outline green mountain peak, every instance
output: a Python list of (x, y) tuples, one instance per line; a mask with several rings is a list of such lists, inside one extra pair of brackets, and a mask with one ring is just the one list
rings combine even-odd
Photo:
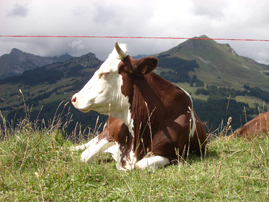
[[(221, 44), (213, 40), (209, 40), (189, 39), (173, 48), (167, 51), (158, 54), (158, 56), (175, 57), (188, 60), (195, 60), (201, 68), (195, 69), (195, 73), (200, 80), (205, 81), (205, 84), (209, 85), (213, 85), (226, 87), (233, 86), (239, 89), (242, 89), (244, 84), (252, 86), (256, 86), (266, 90), (269, 88), (269, 76), (265, 73), (268, 71), (269, 65), (260, 64), (249, 58), (245, 57), (239, 56), (234, 49), (233, 50), (229, 44)], [(205, 35), (196, 38), (210, 38)]]

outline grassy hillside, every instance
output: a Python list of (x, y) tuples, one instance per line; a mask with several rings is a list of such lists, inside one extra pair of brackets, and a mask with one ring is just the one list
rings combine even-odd
[[(68, 140), (63, 138), (61, 130), (54, 124), (47, 127), (36, 128), (36, 124), (24, 118), (16, 128), (5, 127), (6, 125), (0, 128), (0, 201), (269, 201), (269, 137), (267, 133), (262, 139), (254, 139), (250, 141), (245, 141), (240, 139), (230, 140), (222, 136), (231, 133), (225, 128), (218, 132), (218, 138), (211, 137), (212, 141), (208, 144), (206, 155), (202, 157), (188, 156), (175, 162), (175, 164), (154, 171), (150, 170), (125, 172), (116, 170), (115, 163), (109, 155), (100, 154), (89, 164), (80, 162), (80, 152), (72, 152), (68, 149), (75, 144), (85, 141), (81, 139), (71, 142), (72, 137)], [(93, 134), (89, 134), (90, 139)]]
[[(269, 76), (265, 72), (269, 69), (269, 65), (265, 65), (257, 63), (252, 59), (240, 56), (231, 48), (229, 44), (220, 44), (215, 41), (211, 40), (187, 40), (186, 42), (182, 43), (175, 47), (169, 50), (162, 53), (158, 54), (158, 56), (169, 55), (169, 57), (173, 57), (185, 59), (190, 60), (196, 60), (200, 67), (201, 68), (195, 69), (194, 75), (195, 73), (199, 79), (205, 82), (205, 85), (214, 85), (226, 87), (233, 87), (237, 89), (242, 89), (244, 84), (252, 86), (256, 86), (262, 88), (260, 89), (268, 90), (269, 86)], [(207, 38), (207, 36), (202, 36), (199, 38)]]
[[(217, 42), (209, 40), (189, 40), (171, 49), (157, 55), (159, 62), (159, 66), (156, 71), (157, 74), (183, 88), (189, 92), (193, 98), (195, 110), (198, 115), (208, 126), (212, 131), (219, 127), (222, 121), (226, 121), (231, 116), (233, 117), (232, 128), (236, 129), (244, 124), (247, 116), (247, 120), (255, 116), (260, 112), (268, 111), (269, 105), (269, 93), (268, 89), (269, 81), (269, 76), (262, 72), (268, 69), (268, 66), (259, 64), (252, 60), (237, 55), (229, 45), (218, 44)], [(70, 113), (73, 117), (68, 130), (68, 135), (73, 131), (75, 127), (80, 127), (88, 129), (95, 127), (95, 123), (96, 119), (99, 114), (92, 112), (84, 114), (75, 109), (69, 102), (73, 94), (81, 89), (91, 77), (97, 68), (101, 65), (102, 61), (96, 58), (94, 54), (90, 53), (77, 58), (74, 58), (65, 62), (58, 62), (30, 71), (26, 71), (20, 76), (16, 76), (0, 80), (0, 109), (10, 123), (16, 124), (16, 120), (24, 117), (24, 105), (29, 106), (31, 113), (31, 122), (38, 118), (49, 123), (60, 103), (64, 102)], [(198, 93), (201, 89), (205, 91), (213, 87), (219, 88), (219, 92), (215, 91), (206, 94)], [(106, 118), (105, 116), (100, 116), (99, 122), (104, 122)], [(234, 95), (230, 94), (231, 90), (240, 92)], [(223, 91), (222, 87), (226, 87), (226, 92)]]

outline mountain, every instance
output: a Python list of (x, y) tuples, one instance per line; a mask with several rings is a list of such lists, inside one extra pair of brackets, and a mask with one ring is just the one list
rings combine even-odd
[[(38, 101), (39, 104), (46, 104), (52, 101), (59, 100), (63, 97), (67, 97), (69, 99), (75, 90), (79, 90), (88, 80), (93, 74), (95, 70), (99, 67), (102, 61), (98, 60), (93, 53), (89, 53), (78, 58), (74, 58), (62, 63), (55, 63), (31, 70), (24, 71), (21, 75), (13, 76), (0, 80), (0, 94), (2, 98), (1, 109), (3, 112), (6, 109), (12, 109), (12, 107), (20, 106), (22, 100), (18, 99), (19, 93), (18, 89), (21, 89), (24, 94), (24, 97), (27, 103), (25, 104), (32, 104), (31, 101)], [(70, 97), (66, 96), (60, 96), (61, 95), (69, 95)], [(45, 99), (40, 99), (41, 96)], [(48, 100), (45, 98), (51, 98)]]
[[(232, 126), (234, 130), (239, 127), (263, 110), (266, 111), (269, 107), (269, 95), (268, 88), (269, 86), (268, 65), (260, 64), (249, 58), (240, 56), (227, 44), (220, 44), (211, 40), (188, 40), (171, 49), (155, 55), (159, 59), (159, 63), (156, 73), (188, 91), (193, 98), (194, 108), (196, 112), (203, 122), (206, 122), (210, 132), (214, 130), (222, 123), (230, 117), (233, 117)], [(80, 127), (84, 134), (87, 129), (92, 129), (100, 125), (95, 123), (98, 115), (100, 124), (106, 120), (106, 117), (94, 112), (84, 114), (75, 109), (69, 102), (73, 94), (81, 89), (92, 76), (96, 70), (103, 63), (92, 52), (88, 54), (62, 62), (55, 62), (35, 69), (31, 69), (30, 63), (25, 67), (31, 70), (25, 71), (20, 75), (13, 76), (6, 78), (0, 80), (0, 108), (1, 112), (11, 124), (15, 122), (17, 118), (22, 118), (29, 113), (32, 120), (41, 119), (51, 122), (55, 116), (57, 110), (64, 118), (63, 122), (68, 124), (68, 134), (75, 130), (77, 133)], [(14, 61), (19, 61), (22, 55), (19, 50), (14, 50), (10, 55), (14, 55)], [(28, 106), (27, 113), (25, 113), (25, 106)], [(3, 65), (0, 59), (0, 66)], [(207, 36), (200, 36), (203, 38)]]
[[(170, 58), (179, 58), (187, 60), (195, 60), (200, 68), (195, 69), (194, 71), (198, 78), (203, 81), (205, 85), (213, 85), (227, 87), (233, 87), (237, 89), (243, 89), (244, 84), (251, 86), (256, 86), (260, 88), (265, 90), (269, 89), (269, 77), (268, 75), (269, 65), (260, 64), (249, 58), (240, 56), (233, 50), (229, 44), (220, 44), (213, 40), (188, 40), (167, 51), (161, 53), (156, 56), (164, 56)], [(204, 35), (197, 38), (209, 38), (205, 35)]]
[(9, 54), (2, 55), (0, 58), (0, 79), (5, 78), (16, 75), (21, 75), (24, 71), (33, 69), (49, 64), (56, 62), (63, 62), (72, 58), (74, 58), (73, 57), (67, 54), (57, 57), (43, 57), (27, 53), (15, 48), (13, 48)]
[[(107, 118), (94, 112), (84, 114), (72, 107), (69, 102), (73, 94), (82, 88), (91, 77), (97, 68), (102, 64), (101, 60), (97, 59), (93, 53), (89, 53), (77, 58), (73, 58), (67, 61), (54, 63), (30, 70), (25, 71), (20, 75), (8, 77), (9, 78), (0, 79), (0, 111), (6, 118), (10, 122), (16, 123), (16, 120), (25, 117), (29, 112), (29, 116), (33, 122), (38, 118), (46, 120), (46, 123), (51, 122), (55, 116), (57, 109), (63, 113), (64, 118), (63, 122), (70, 122), (68, 115), (72, 114), (75, 120), (75, 121), (68, 124), (70, 130), (67, 131), (72, 131), (78, 122), (83, 122), (85, 128), (87, 128), (89, 124), (94, 125), (97, 116), (99, 115), (101, 124)], [(59, 104), (64, 101), (63, 105)], [(24, 106), (28, 106), (26, 110)], [(1, 125), (1, 118), (0, 120), (0, 127)]]

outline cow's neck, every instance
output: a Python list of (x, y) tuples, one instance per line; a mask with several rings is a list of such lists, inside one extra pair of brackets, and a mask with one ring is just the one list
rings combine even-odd
[[(133, 87), (131, 99), (129, 100), (130, 104), (130, 110), (131, 116), (133, 120), (133, 129), (134, 137), (135, 144), (134, 142), (135, 148), (139, 146), (141, 139), (144, 139), (144, 134), (149, 134), (149, 133), (153, 135), (156, 131), (163, 123), (161, 120), (163, 115), (166, 108), (165, 104), (160, 97), (164, 90), (160, 85), (164, 85), (158, 82), (158, 77), (156, 81), (154, 72), (144, 77), (133, 77), (133, 81), (132, 83)], [(149, 146), (150, 143), (143, 142)], [(165, 82), (165, 80), (161, 80)]]
[[(156, 129), (157, 130), (161, 128), (164, 123), (167, 119), (171, 119), (175, 120), (180, 114), (187, 112), (192, 105), (190, 96), (183, 90), (175, 86), (154, 73), (151, 73), (143, 77), (133, 77), (133, 95), (130, 101), (131, 116), (134, 121), (134, 129), (136, 134), (141, 130), (146, 127), (152, 127), (152, 130)], [(152, 120), (150, 126), (148, 124), (148, 120)]]

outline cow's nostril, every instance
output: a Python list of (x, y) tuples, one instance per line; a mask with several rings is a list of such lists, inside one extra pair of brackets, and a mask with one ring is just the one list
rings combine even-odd
[(73, 96), (71, 100), (72, 103), (75, 103), (77, 99), (76, 96)]

